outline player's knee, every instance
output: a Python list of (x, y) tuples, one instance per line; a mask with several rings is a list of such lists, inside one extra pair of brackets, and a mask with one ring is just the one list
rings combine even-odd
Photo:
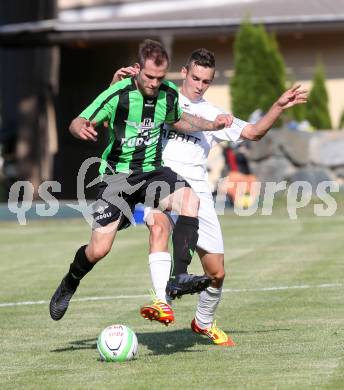
[(150, 240), (149, 238), (150, 245), (150, 251), (157, 252), (166, 252), (168, 251), (169, 229), (163, 225), (155, 224), (150, 227)]
[(186, 189), (184, 193), (183, 201), (182, 206), (182, 215), (193, 217), (197, 217), (200, 203), (198, 196), (194, 193), (192, 189)]
[(214, 287), (220, 288), (222, 285), (224, 281), (225, 277), (225, 269), (217, 271), (215, 274), (212, 275), (213, 280), (212, 285)]
[(223, 282), (225, 278), (225, 270), (222, 270), (217, 273), (215, 278), (220, 281)]
[(99, 246), (101, 245), (97, 246), (93, 246), (88, 248), (90, 249), (87, 251), (87, 255), (90, 261), (95, 262), (99, 261), (100, 260), (108, 254), (112, 246), (106, 245)]
[(192, 191), (191, 194), (191, 202), (192, 206), (197, 212), (198, 214), (199, 205), (200, 207), (200, 200), (198, 196)]
[(158, 241), (164, 240), (168, 240), (169, 232), (163, 225), (157, 224), (155, 224), (150, 227), (150, 230), (153, 240)]
[(190, 203), (195, 207), (199, 207), (200, 200), (199, 198), (194, 191), (190, 188), (186, 191), (186, 195), (189, 199), (189, 203)]

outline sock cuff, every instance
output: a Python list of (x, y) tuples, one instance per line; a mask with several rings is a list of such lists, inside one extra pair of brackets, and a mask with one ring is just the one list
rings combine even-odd
[(212, 295), (221, 295), (222, 291), (222, 287), (219, 288), (210, 286), (205, 290), (208, 292)]
[(170, 262), (171, 260), (171, 256), (169, 252), (156, 252), (149, 254), (149, 264), (151, 264), (157, 261), (163, 261)]
[(194, 319), (195, 322), (198, 327), (203, 330), (208, 329), (212, 326), (213, 321), (211, 322), (207, 325), (202, 324), (200, 320), (197, 319), (197, 312), (196, 315)]
[(74, 263), (78, 264), (79, 268), (84, 271), (89, 271), (93, 268), (94, 264), (90, 262), (86, 255), (85, 250), (87, 246), (88, 245), (82, 245), (77, 251), (75, 255), (74, 262)]
[(180, 215), (177, 220), (176, 225), (179, 224), (191, 225), (197, 227), (198, 229), (199, 225), (199, 221), (197, 217), (192, 217), (181, 215)]

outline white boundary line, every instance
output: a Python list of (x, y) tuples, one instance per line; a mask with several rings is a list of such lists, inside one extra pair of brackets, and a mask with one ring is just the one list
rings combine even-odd
[[(331, 284), (309, 285), (280, 286), (246, 289), (223, 289), (223, 293), (231, 293), (254, 292), (279, 291), (297, 289), (304, 289), (327, 288), (339, 288), (344, 286), (344, 283), (335, 283)], [(147, 294), (142, 294), (140, 295), (125, 295), (109, 296), (91, 297), (77, 298), (73, 299), (73, 302), (93, 301), (104, 300), (134, 299), (139, 298), (146, 298), (151, 296)], [(43, 300), (38, 301), (26, 301), (18, 302), (0, 303), (0, 308), (6, 307), (10, 307), (32, 305), (36, 305), (49, 304), (49, 301)]]
[(223, 292), (255, 292), (274, 291), (286, 290), (295, 289), (304, 289), (325, 288), (332, 288), (343, 287), (344, 285), (344, 284), (340, 283), (333, 283), (335, 284), (330, 284), (310, 285), (306, 285), (284, 286), (266, 287), (261, 288), (245, 289), (223, 289)]

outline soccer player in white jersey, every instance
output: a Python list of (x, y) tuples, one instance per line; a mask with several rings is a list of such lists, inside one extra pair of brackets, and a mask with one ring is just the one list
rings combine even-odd
[[(214, 320), (215, 312), (221, 298), (222, 287), (225, 275), (224, 260), (224, 249), (221, 229), (216, 213), (210, 188), (208, 184), (206, 163), (211, 148), (217, 143), (223, 141), (258, 140), (264, 136), (285, 109), (307, 101), (307, 91), (301, 89), (299, 85), (288, 90), (273, 104), (268, 112), (255, 124), (248, 123), (237, 118), (233, 120), (231, 127), (215, 132), (195, 132), (191, 135), (177, 132), (171, 128), (165, 128), (163, 157), (164, 163), (187, 180), (200, 199), (199, 220), (199, 236), (196, 249), (201, 261), (205, 273), (213, 278), (212, 285), (200, 293), (195, 316), (191, 323), (191, 328), (194, 332), (205, 335), (215, 344), (226, 346), (235, 346), (233, 340), (222, 330), (217, 326)], [(149, 263), (152, 281), (156, 297), (151, 304), (143, 306), (140, 311), (142, 316), (147, 319), (156, 320), (167, 325), (174, 321), (174, 314), (169, 300), (165, 292), (165, 287), (170, 275), (171, 257), (168, 251), (169, 236), (173, 229), (174, 220), (178, 217), (160, 211), (145, 208), (145, 221), (150, 231), (149, 246)], [(215, 71), (215, 59), (213, 54), (205, 49), (198, 49), (193, 52), (182, 70), (183, 83), (180, 91), (179, 100), (182, 110), (212, 121), (221, 111), (202, 97), (212, 83)], [(115, 73), (114, 81), (127, 76), (132, 76), (136, 70), (131, 67), (121, 69)]]

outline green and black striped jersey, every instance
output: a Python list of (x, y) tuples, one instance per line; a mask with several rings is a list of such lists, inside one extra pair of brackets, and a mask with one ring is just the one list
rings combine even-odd
[(160, 86), (158, 95), (154, 97), (146, 97), (139, 91), (133, 78), (127, 78), (109, 87), (104, 93), (101, 93), (79, 116), (91, 121), (95, 121), (97, 125), (107, 121), (109, 125), (110, 135), (110, 142), (103, 153), (102, 158), (102, 163), (99, 170), (100, 174), (104, 174), (108, 163), (116, 172), (128, 173), (132, 171), (136, 173), (153, 171), (162, 165), (162, 131), (164, 123), (174, 123), (180, 119), (182, 112), (178, 103), (178, 89), (172, 82), (164, 81)]

